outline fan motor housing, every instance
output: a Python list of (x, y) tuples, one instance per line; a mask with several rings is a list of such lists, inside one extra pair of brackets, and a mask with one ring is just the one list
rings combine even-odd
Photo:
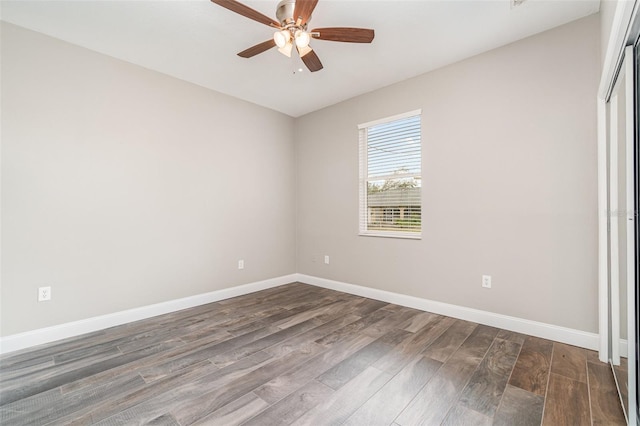
[(277, 6), (276, 13), (276, 17), (283, 27), (296, 21), (293, 17), (295, 6), (295, 0), (282, 0)]

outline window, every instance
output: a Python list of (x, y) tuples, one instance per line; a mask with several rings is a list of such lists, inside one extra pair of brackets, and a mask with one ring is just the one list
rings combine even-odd
[(421, 110), (408, 113), (360, 125), (359, 130), (360, 182), (359, 207), (359, 230), (361, 235), (407, 238), (421, 238)]

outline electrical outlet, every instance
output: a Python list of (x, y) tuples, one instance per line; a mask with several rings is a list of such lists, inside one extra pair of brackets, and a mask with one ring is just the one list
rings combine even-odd
[(329, 257), (330, 256), (326, 255), (324, 257), (324, 262), (325, 264), (329, 264), (330, 262)]
[(38, 290), (38, 300), (39, 302), (52, 300), (51, 299), (51, 288), (52, 287), (49, 286), (45, 287), (39, 287)]
[(240, 270), (244, 269), (244, 260), (240, 259), (242, 260), (238, 260), (238, 269)]
[(489, 275), (482, 275), (482, 287), (485, 288), (490, 288), (492, 287), (491, 280), (491, 276)]

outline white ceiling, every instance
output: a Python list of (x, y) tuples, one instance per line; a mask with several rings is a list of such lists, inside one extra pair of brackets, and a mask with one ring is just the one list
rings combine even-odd
[[(273, 36), (273, 29), (231, 12), (206, 0), (159, 1), (155, 0), (103, 1), (39, 1), (22, 0), (1, 2), (1, 19), (87, 48), (297, 117), (324, 107), (515, 41), (597, 12), (600, 0), (526, 0), (522, 6), (512, 7), (509, 0), (393, 0), (319, 0), (309, 27), (353, 26), (375, 29), (376, 35), (372, 45), (313, 41), (312, 46), (323, 63), (324, 69), (315, 73), (292, 73), (302, 65), (299, 58), (289, 59), (272, 49), (251, 59), (239, 58), (236, 53)], [(274, 19), (277, 0), (251, 0), (243, 3)]]

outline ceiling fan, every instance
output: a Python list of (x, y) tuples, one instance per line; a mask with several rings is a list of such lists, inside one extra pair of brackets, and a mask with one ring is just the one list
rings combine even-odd
[(309, 44), (311, 38), (330, 41), (360, 43), (371, 43), (374, 37), (374, 30), (369, 29), (345, 27), (317, 28), (307, 31), (308, 25), (311, 15), (319, 0), (283, 0), (277, 5), (276, 14), (278, 22), (235, 0), (210, 0), (214, 3), (243, 16), (271, 27), (277, 30), (272, 38), (238, 53), (240, 57), (249, 58), (266, 51), (277, 46), (279, 51), (290, 58), (294, 45), (303, 62), (311, 72), (320, 71), (323, 67), (320, 60)]

